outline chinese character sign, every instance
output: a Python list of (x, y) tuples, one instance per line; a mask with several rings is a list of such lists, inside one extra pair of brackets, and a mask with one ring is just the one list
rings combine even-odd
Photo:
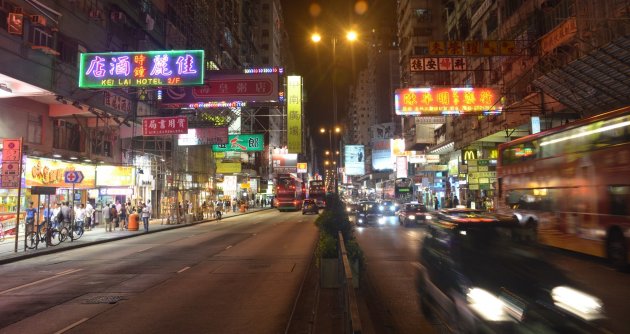
[(204, 80), (204, 50), (178, 50), (174, 51), (119, 52), (103, 53), (80, 53), (79, 88), (101, 88), (124, 87), (202, 85)]
[(287, 76), (287, 115), (288, 147), (289, 153), (301, 153), (302, 147), (302, 80), (300, 76)]
[(238, 151), (242, 152), (251, 151), (263, 151), (264, 147), (264, 134), (239, 134), (237, 135), (229, 135), (227, 144), (223, 144), (213, 145), (212, 150), (215, 152)]
[(186, 134), (188, 131), (188, 123), (187, 118), (182, 116), (176, 117), (168, 117), (146, 118), (143, 119), (143, 136), (156, 136), (163, 135)]
[(467, 58), (463, 57), (410, 57), (410, 71), (413, 72), (440, 71), (463, 71), (467, 70)]
[(492, 88), (409, 88), (407, 89), (397, 89), (395, 95), (395, 110), (397, 115), (452, 115), (476, 113), (497, 113), (501, 112), (503, 108), (502, 99), (498, 91)]
[(20, 161), (22, 158), (22, 140), (18, 138), (14, 139), (3, 139), (3, 149), (1, 157), (2, 157), (0, 183), (1, 187), (6, 189), (13, 188), (17, 188), (20, 186), (21, 178)]

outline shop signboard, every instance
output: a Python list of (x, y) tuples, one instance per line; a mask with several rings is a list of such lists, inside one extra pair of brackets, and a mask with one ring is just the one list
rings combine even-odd
[(172, 108), (188, 107), (192, 104), (204, 104), (208, 102), (223, 102), (227, 103), (238, 102), (275, 102), (279, 101), (280, 88), (279, 80), (281, 76), (279, 72), (271, 73), (215, 73), (218, 71), (211, 71), (203, 85), (192, 87), (168, 87), (163, 90), (162, 94), (161, 107)]
[(133, 87), (203, 85), (204, 79), (204, 50), (163, 50), (159, 51), (123, 52), (88, 53), (80, 53), (78, 82), (79, 88), (100, 88)]
[(272, 164), (274, 174), (297, 173), (297, 154), (272, 154)]
[(235, 135), (229, 135), (227, 144), (220, 144), (212, 146), (212, 150), (215, 152), (238, 151), (242, 152), (259, 151), (263, 151), (264, 147), (264, 134), (237, 134)]
[(224, 144), (228, 143), (228, 127), (218, 127), (216, 128), (202, 128), (188, 129), (188, 133), (179, 135), (177, 140), (178, 146), (194, 146), (203, 145)]
[(405, 156), (397, 156), (396, 159), (396, 177), (399, 178), (407, 178), (408, 176), (408, 170), (407, 157)]
[(402, 156), (406, 155), (405, 150), (405, 143), (404, 139), (392, 139), (391, 142), (391, 146), (392, 154), (391, 152), (392, 157), (401, 156)]
[(143, 130), (143, 136), (156, 136), (165, 135), (186, 134), (188, 131), (188, 119), (184, 116), (177, 116), (173, 117), (158, 117), (144, 118), (142, 130)]
[(0, 182), (1, 187), (6, 189), (19, 188), (21, 180), (20, 160), (22, 159), (22, 140), (19, 138), (15, 139), (4, 139), (3, 141), (2, 162)]
[(229, 174), (240, 173), (242, 169), (242, 166), (240, 162), (217, 162), (216, 165), (216, 173), (225, 174)]
[(395, 93), (395, 110), (397, 115), (409, 116), (457, 115), (488, 113), (500, 113), (503, 108), (502, 98), (498, 90), (494, 88), (485, 87), (437, 88), (429, 88), (413, 88), (397, 89)]
[(364, 159), (365, 155), (363, 145), (345, 145), (344, 155), (345, 159), (345, 170), (347, 175), (365, 175), (365, 163)]
[(307, 163), (297, 163), (297, 173), (307, 173)]
[(135, 168), (130, 166), (116, 166), (100, 165), (96, 167), (96, 187), (129, 187), (134, 185)]
[(448, 165), (425, 165), (421, 167), (420, 166), (420, 171), (423, 172), (443, 172), (448, 171)]
[(301, 76), (287, 76), (287, 126), (288, 148), (289, 153), (302, 153), (302, 80)]
[(65, 182), (64, 177), (66, 172), (79, 171), (83, 174), (84, 178), (81, 183), (74, 184), (77, 189), (84, 189), (95, 188), (96, 168), (91, 165), (67, 162), (58, 160), (43, 158), (32, 158), (30, 157), (26, 159), (25, 178), (27, 187), (38, 186), (42, 186), (62, 188), (73, 188), (73, 183)]
[(372, 141), (372, 168), (375, 170), (393, 170), (394, 164), (392, 157), (391, 146), (391, 139), (378, 139)]

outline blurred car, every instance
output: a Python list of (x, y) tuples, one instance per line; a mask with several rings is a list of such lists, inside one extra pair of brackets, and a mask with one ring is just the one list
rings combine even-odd
[(402, 207), (398, 212), (398, 218), (400, 225), (406, 226), (409, 224), (421, 223), (425, 223), (427, 219), (431, 218), (427, 208), (424, 204), (414, 203), (405, 203)]
[(514, 234), (522, 229), (516, 217), (489, 213), (471, 209), (447, 209), (439, 211), (436, 216), (427, 223), (428, 229), (421, 250), (419, 284), (422, 311), (428, 318), (439, 314), (456, 332), (487, 333), (601, 333), (600, 323), (604, 317), (602, 302), (589, 294), (560, 270), (537, 255), (527, 244), (515, 242)]
[(352, 215), (355, 214), (359, 205), (357, 204), (347, 203), (345, 207), (348, 214), (348, 215)]
[(392, 216), (396, 215), (396, 213), (398, 205), (394, 202), (389, 200), (386, 200), (381, 202), (379, 206), (379, 210), (384, 214), (382, 215)]
[(304, 215), (308, 213), (313, 213), (317, 214), (319, 213), (319, 209), (317, 204), (315, 200), (311, 199), (306, 199), (303, 201), (302, 208), (302, 214)]
[(375, 225), (384, 223), (383, 215), (379, 209), (379, 203), (372, 201), (366, 201), (358, 203), (355, 217), (355, 223), (358, 225)]

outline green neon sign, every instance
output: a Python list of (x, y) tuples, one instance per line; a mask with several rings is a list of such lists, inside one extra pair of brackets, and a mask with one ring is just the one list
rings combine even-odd
[(175, 50), (170, 51), (119, 52), (99, 53), (81, 53), (79, 63), (79, 88), (103, 88), (126, 87), (169, 86), (202, 85), (204, 80), (204, 50)]
[(212, 149), (215, 152), (238, 151), (242, 152), (257, 151), (263, 151), (264, 147), (264, 134), (239, 134), (237, 135), (229, 135), (227, 144), (223, 144), (213, 145)]

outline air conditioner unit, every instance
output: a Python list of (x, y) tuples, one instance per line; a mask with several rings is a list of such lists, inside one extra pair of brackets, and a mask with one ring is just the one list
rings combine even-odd
[(45, 17), (41, 15), (31, 15), (30, 18), (32, 23), (37, 24), (35, 25), (45, 26), (47, 22)]

